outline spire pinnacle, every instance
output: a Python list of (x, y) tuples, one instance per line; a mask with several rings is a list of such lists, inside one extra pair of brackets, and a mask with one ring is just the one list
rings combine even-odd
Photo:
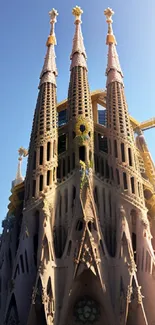
[(75, 24), (76, 22), (76, 21), (80, 21), (81, 23), (81, 14), (83, 14), (83, 10), (78, 6), (77, 6), (72, 9), (72, 13), (75, 17)]
[(112, 17), (114, 13), (114, 11), (110, 8), (108, 7), (105, 11), (104, 9), (104, 14), (106, 17), (106, 21), (108, 24), (108, 32), (107, 36), (106, 43), (108, 46), (108, 60), (106, 72), (107, 78), (107, 87), (108, 85), (108, 84), (115, 81), (119, 82), (123, 84), (123, 75), (119, 61), (119, 60), (116, 48), (116, 40), (114, 34), (113, 35), (112, 22), (113, 22)]
[(108, 24), (108, 32), (106, 42), (107, 46), (109, 44), (117, 44), (115, 37), (113, 33), (112, 24), (113, 23), (112, 16), (114, 15), (114, 11), (110, 8), (108, 6), (108, 8), (104, 10), (104, 14), (106, 17), (106, 21)]
[(13, 187), (21, 183), (21, 181), (22, 183), (24, 179), (21, 172), (21, 165), (23, 157), (26, 157), (28, 154), (28, 150), (27, 150), (22, 147), (20, 147), (18, 151), (19, 155), (18, 160), (18, 164), (16, 176), (15, 180), (12, 183), (12, 187)]
[(47, 41), (47, 45), (46, 43), (47, 46), (52, 45), (56, 45), (55, 29), (55, 24), (57, 21), (58, 11), (53, 8), (49, 13), (50, 17), (50, 21), (51, 27), (50, 34)]
[(45, 58), (44, 65), (40, 76), (40, 80), (39, 89), (43, 83), (48, 82), (52, 83), (56, 85), (56, 81), (57, 71), (55, 59), (55, 50), (54, 46), (56, 45), (55, 26), (56, 21), (57, 23), (57, 18), (58, 14), (57, 10), (53, 9), (49, 12), (50, 18), (50, 22), (51, 26), (50, 35), (49, 35), (46, 43), (47, 47), (47, 53)]
[(77, 6), (73, 8), (72, 13), (75, 17), (75, 23), (76, 27), (73, 42), (72, 52), (70, 58), (72, 61), (71, 65), (71, 69), (76, 66), (78, 66), (85, 67), (87, 70), (86, 60), (87, 56), (86, 55), (85, 47), (84, 46), (82, 33), (81, 28), (81, 23), (82, 23), (81, 19), (81, 15), (83, 12), (81, 8)]

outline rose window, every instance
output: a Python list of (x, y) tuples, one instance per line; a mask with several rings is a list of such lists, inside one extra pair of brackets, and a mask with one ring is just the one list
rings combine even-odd
[(89, 297), (88, 296), (84, 296), (75, 304), (74, 311), (75, 320), (76, 322), (80, 322), (82, 324), (92, 324), (98, 320), (99, 320), (100, 312), (99, 306), (98, 303)]

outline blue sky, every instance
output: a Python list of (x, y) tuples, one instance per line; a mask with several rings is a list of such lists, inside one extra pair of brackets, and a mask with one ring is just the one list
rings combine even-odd
[[(91, 90), (105, 88), (105, 73), (107, 57), (107, 48), (105, 44), (107, 26), (103, 12), (105, 8), (112, 7), (115, 12), (113, 27), (118, 44), (117, 49), (124, 74), (125, 90), (130, 114), (141, 122), (155, 116), (154, 102), (155, 90), (155, 18), (155, 0), (132, 0), (128, 1), (122, 0), (78, 0), (69, 0), (65, 1), (61, 0), (46, 1), (38, 0), (16, 0), (12, 1), (6, 0), (1, 0), (0, 17), (0, 32), (1, 46), (0, 57), (1, 75), (0, 82), (1, 116), (0, 120), (1, 124), (0, 132), (1, 146), (0, 175), (1, 184), (0, 189), (0, 221), (5, 217), (9, 201), (11, 182), (14, 178), (16, 173), (18, 156), (17, 151), (20, 146), (28, 148), (34, 110), (37, 98), (39, 77), (46, 51), (45, 43), (50, 29), (48, 12), (54, 7), (58, 10), (59, 14), (56, 26), (57, 45), (56, 49), (58, 70), (59, 74), (57, 81), (58, 87), (58, 101), (67, 97), (67, 93), (69, 78), (69, 57), (71, 50), (74, 31), (74, 19), (71, 13), (72, 9), (75, 5), (81, 6), (84, 11), (82, 18), (83, 22), (82, 27), (85, 45), (88, 58), (89, 80)], [(155, 129), (144, 132), (153, 158), (155, 158)], [(26, 161), (23, 165), (23, 176), (25, 173)]]

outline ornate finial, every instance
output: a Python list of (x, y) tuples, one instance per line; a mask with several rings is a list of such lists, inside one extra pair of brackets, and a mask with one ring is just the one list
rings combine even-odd
[(18, 150), (19, 156), (18, 160), (22, 160), (22, 157), (26, 157), (28, 154), (28, 150), (23, 148), (24, 147), (20, 147)]
[(50, 20), (51, 27), (50, 36), (48, 38), (46, 46), (47, 44), (47, 46), (52, 45), (56, 45), (56, 40), (54, 28), (55, 24), (57, 21), (58, 11), (53, 8), (49, 13), (51, 19)]
[(52, 23), (56, 23), (57, 21), (56, 17), (58, 16), (58, 11), (57, 10), (53, 8), (49, 13), (51, 20), (50, 21), (51, 25)]
[(113, 34), (112, 24), (113, 22), (112, 17), (114, 13), (114, 11), (110, 8), (108, 6), (108, 8), (104, 10), (104, 14), (106, 17), (106, 21), (108, 24), (108, 32), (106, 44), (111, 44), (109, 43), (113, 44), (112, 43), (116, 44), (115, 36)]
[(75, 21), (78, 21), (76, 20), (81, 21), (81, 15), (83, 12), (83, 10), (78, 6), (77, 6), (72, 9), (72, 13), (75, 17)]
[(104, 10), (104, 15), (106, 16), (107, 20), (106, 19), (107, 23), (112, 23), (113, 22), (112, 17), (114, 13), (114, 11), (110, 8), (108, 6), (108, 8)]

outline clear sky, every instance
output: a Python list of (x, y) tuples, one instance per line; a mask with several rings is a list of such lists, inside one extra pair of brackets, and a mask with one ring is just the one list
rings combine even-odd
[[(45, 45), (50, 28), (48, 13), (53, 7), (59, 11), (58, 21), (56, 25), (56, 34), (58, 44), (56, 48), (57, 64), (59, 75), (57, 80), (58, 88), (58, 101), (67, 97), (67, 93), (69, 78), (69, 57), (71, 50), (74, 31), (74, 19), (71, 13), (73, 6), (80, 5), (84, 12), (82, 18), (83, 22), (82, 27), (85, 45), (88, 58), (89, 80), (91, 90), (105, 88), (105, 73), (107, 57), (107, 48), (105, 44), (107, 26), (103, 12), (105, 8), (110, 7), (115, 11), (113, 27), (118, 44), (117, 49), (124, 74), (125, 90), (130, 114), (138, 120), (143, 121), (155, 116), (155, 26), (155, 0), (149, 0), (77, 0), (55, 0), (51, 1), (43, 0), (1, 0), (0, 11), (0, 38), (1, 42), (0, 59), (1, 74), (0, 83), (0, 121), (1, 125), (0, 130), (1, 148), (0, 171), (0, 220), (4, 219), (7, 211), (8, 199), (10, 195), (11, 181), (15, 178), (17, 166), (17, 151), (20, 146), (28, 148), (34, 111), (38, 90), (39, 77), (46, 51)], [(155, 158), (155, 129), (144, 132), (153, 158)], [(23, 175), (25, 175), (26, 161), (23, 165)]]

